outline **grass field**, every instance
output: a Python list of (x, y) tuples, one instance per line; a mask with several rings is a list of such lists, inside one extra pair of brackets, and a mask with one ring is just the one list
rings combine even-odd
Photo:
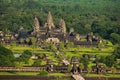
[[(38, 75), (40, 73), (38, 72), (0, 72), (0, 75)], [(66, 76), (66, 74), (62, 73), (50, 73), (46, 76)], [(68, 75), (68, 74), (67, 73), (67, 75)]]
[[(0, 75), (22, 75), (31, 76), (31, 75), (35, 76), (39, 74), (39, 72), (0, 72)], [(85, 77), (111, 77), (120, 78), (120, 74), (102, 74), (104, 75), (100, 74), (83, 74), (85, 73), (81, 74)], [(46, 76), (67, 76), (71, 74), (59, 73), (50, 73)]]
[(84, 76), (91, 77), (111, 77), (114, 78), (112, 77), (120, 78), (120, 74), (102, 74), (104, 75), (100, 74), (87, 74)]
[[(108, 56), (113, 54), (110, 54), (114, 51), (114, 47), (112, 46), (108, 46), (106, 47), (105, 47), (100, 50), (98, 49), (100, 48), (95, 47), (91, 47), (87, 48), (83, 47), (77, 47), (73, 48), (65, 49), (61, 52), (60, 53), (62, 59), (68, 58), (69, 61), (71, 58), (71, 57), (76, 56), (80, 58), (83, 54), (88, 54), (92, 56), (93, 58), (90, 59), (93, 60), (96, 55), (103, 56)], [(15, 45), (11, 46), (4, 46), (7, 48), (12, 50), (14, 54), (15, 53), (20, 54), (24, 52), (22, 51), (28, 50), (32, 52), (33, 54), (37, 54), (41, 56), (42, 54), (46, 54), (47, 59), (48, 59), (52, 60), (54, 65), (60, 65), (61, 63), (57, 57), (56, 57), (55, 53), (48, 50), (45, 50), (40, 48), (36, 46), (37, 47), (29, 46), (18, 46)], [(29, 63), (28, 64), (24, 64), (24, 66), (31, 66), (34, 62), (34, 60), (29, 60)], [(41, 65), (45, 65), (46, 63), (46, 61), (42, 61)], [(94, 64), (90, 62), (89, 65), (89, 66), (94, 65)]]
[(38, 75), (40, 73), (38, 72), (0, 72), (0, 75)]

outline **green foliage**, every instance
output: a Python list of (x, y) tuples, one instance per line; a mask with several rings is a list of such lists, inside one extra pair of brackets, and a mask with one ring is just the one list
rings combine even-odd
[(108, 67), (112, 67), (115, 63), (115, 58), (112, 54), (112, 56), (107, 56), (106, 59), (105, 63)]
[(16, 59), (16, 61), (21, 62), (23, 62), (28, 63), (28, 62), (32, 55), (32, 52), (31, 52), (27, 50), (23, 52), (21, 56)]
[(72, 68), (72, 65), (69, 65), (68, 68), (68, 72), (71, 72)]
[(22, 62), (15, 62), (15, 67), (18, 68), (22, 68), (24, 63)]
[(67, 31), (72, 27), (74, 27), (75, 31), (75, 32), (83, 34), (90, 32), (92, 32), (98, 34), (104, 38), (110, 39), (110, 34), (112, 33), (116, 33), (120, 35), (120, 28), (119, 24), (120, 20), (120, 14), (119, 16), (120, 11), (119, 6), (120, 8), (120, 1), (118, 0), (74, 0), (76, 1), (72, 0), (1, 0), (0, 4), (1, 6), (0, 11), (1, 15), (0, 16), (0, 20), (1, 24), (0, 25), (0, 30), (2, 30), (8, 32), (15, 32), (17, 33), (20, 26), (23, 26), (29, 32), (31, 32), (33, 29), (34, 23), (34, 16), (37, 16), (39, 20), (41, 25), (43, 26), (46, 20), (47, 15), (48, 11), (51, 11), (54, 16), (53, 17), (56, 25), (57, 24), (58, 24), (60, 18), (64, 18), (66, 22), (67, 27)]
[(4, 47), (0, 46), (0, 66), (14, 66), (14, 56), (11, 50), (7, 49)]
[(116, 43), (120, 44), (120, 35), (115, 33), (113, 33), (109, 36), (111, 36), (111, 40), (115, 45)]
[(102, 57), (96, 58), (95, 62), (97, 63), (98, 62), (103, 63), (108, 67), (112, 67), (115, 63), (115, 59), (114, 55), (109, 55), (111, 56)]
[(46, 76), (44, 75), (48, 75), (48, 72), (44, 70), (41, 70), (39, 73), (39, 75)]
[(41, 66), (41, 60), (36, 60), (33, 64), (32, 66), (36, 66), (37, 67)]
[(69, 42), (66, 44), (66, 48), (69, 49), (74, 47), (74, 43), (73, 42)]
[(50, 51), (56, 52), (57, 50), (55, 44), (51, 43), (48, 44), (49, 46)]
[(115, 55), (115, 57), (120, 59), (120, 45), (114, 50), (113, 55)]
[(59, 45), (59, 50), (62, 51), (66, 48), (64, 48), (64, 43), (62, 42), (60, 42)]
[(80, 63), (79, 66), (81, 70), (81, 73), (82, 71), (84, 68), (84, 67), (83, 63)]
[(80, 61), (84, 66), (84, 68), (87, 68), (89, 63), (89, 62), (88, 58), (83, 58), (83, 56), (80, 60)]

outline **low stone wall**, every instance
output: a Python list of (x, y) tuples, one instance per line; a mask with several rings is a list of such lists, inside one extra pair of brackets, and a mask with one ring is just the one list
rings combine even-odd
[[(0, 72), (9, 71), (22, 72), (37, 72), (43, 70), (47, 70), (47, 66), (42, 66), (38, 67), (24, 67), (20, 68), (12, 67), (0, 67)], [(51, 72), (62, 72), (67, 73), (68, 71), (68, 66), (53, 66), (53, 71)], [(120, 74), (120, 69), (119, 68), (115, 70), (117, 71), (114, 73), (119, 74)], [(96, 73), (94, 68), (93, 70), (92, 68), (92, 72), (90, 73)], [(88, 71), (86, 70), (82, 70), (84, 73)], [(113, 72), (106, 72), (110, 74), (111, 73)]]
[[(47, 66), (42, 66), (38, 67), (24, 67), (20, 68), (12, 67), (0, 67), (0, 72), (9, 71), (22, 72), (37, 72), (43, 70), (47, 70)], [(67, 71), (68, 66), (53, 66), (53, 71), (51, 72), (67, 72), (68, 70)]]
[(20, 68), (12, 67), (0, 67), (0, 71), (2, 72), (3, 71), (9, 71), (22, 72), (36, 72), (42, 70), (46, 70), (46, 67), (44, 66), (40, 66), (42, 67), (24, 67)]

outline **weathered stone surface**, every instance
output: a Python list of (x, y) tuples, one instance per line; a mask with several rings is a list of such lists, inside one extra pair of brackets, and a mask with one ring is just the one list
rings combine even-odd
[(40, 31), (40, 26), (39, 21), (37, 17), (35, 17), (34, 22), (34, 29), (33, 34), (41, 32)]
[(68, 33), (73, 33), (74, 32), (74, 28), (70, 28), (70, 32)]
[(62, 19), (61, 18), (59, 25), (60, 28), (62, 33), (66, 33), (66, 25), (64, 20)]
[(52, 28), (55, 28), (55, 25), (54, 25), (52, 16), (50, 10), (48, 13), (47, 22), (46, 22), (44, 27), (48, 27), (51, 31)]

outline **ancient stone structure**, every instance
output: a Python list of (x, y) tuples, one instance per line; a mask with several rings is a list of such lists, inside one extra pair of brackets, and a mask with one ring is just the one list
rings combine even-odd
[[(76, 45), (80, 45), (82, 46), (89, 47), (93, 46), (93, 47), (97, 46), (99, 42), (99, 38), (96, 36), (88, 34), (89, 35), (84, 35), (84, 37), (84, 38), (86, 38), (87, 39), (86, 42), (81, 41), (81, 38), (83, 38), (80, 34), (77, 34), (75, 33), (73, 28), (70, 28), (70, 30), (68, 34), (66, 31), (66, 25), (64, 20), (62, 19), (60, 19), (60, 22), (58, 27), (55, 26), (53, 20), (51, 13), (52, 12), (48, 12), (48, 15), (47, 20), (44, 26), (40, 26), (38, 19), (35, 17), (34, 23), (35, 23), (33, 34), (35, 35), (32, 36), (37, 36), (37, 43), (38, 41), (39, 45), (42, 45), (42, 42), (45, 41), (50, 43), (51, 42), (55, 44), (59, 43), (60, 42), (64, 42), (66, 44), (68, 42), (72, 42)], [(35, 34), (36, 32), (38, 34)]]
[[(25, 29), (22, 26), (18, 32), (18, 34), (9, 33), (11, 34), (5, 33), (3, 35), (3, 32), (0, 32), (0, 41), (3, 43), (1, 44), (6, 43), (13, 42), (11, 41), (18, 42), (19, 44), (19, 40), (22, 38), (26, 39), (26, 37), (30, 38), (31, 37), (35, 37), (37, 40), (37, 44), (40, 46), (44, 45), (43, 44), (43, 42), (52, 43), (53, 43), (58, 46), (59, 41), (60, 42), (64, 42), (64, 44), (67, 44), (68, 42), (72, 42), (76, 45), (79, 45), (83, 47), (97, 47), (100, 40), (98, 39), (100, 38), (92, 34), (84, 35), (77, 34), (75, 33), (73, 28), (70, 28), (70, 30), (68, 34), (66, 31), (66, 25), (64, 19), (60, 19), (60, 22), (57, 27), (56, 25), (55, 27), (52, 16), (50, 10), (48, 13), (47, 19), (44, 25), (45, 26), (40, 25), (39, 20), (35, 15), (34, 21), (34, 25), (33, 32), (29, 35)], [(7, 38), (8, 39), (5, 38), (9, 36), (10, 37), (9, 39)], [(84, 39), (86, 39), (86, 41), (81, 41)], [(24, 42), (23, 43), (24, 45)]]
[(59, 25), (60, 28), (62, 33), (66, 34), (66, 25), (64, 20), (62, 19), (61, 18)]
[(50, 11), (49, 11), (47, 19), (47, 22), (46, 22), (44, 27), (48, 27), (51, 31), (52, 28), (55, 28), (55, 26), (53, 22), (52, 16)]
[(33, 35), (37, 35), (40, 31), (40, 26), (39, 21), (37, 17), (35, 17), (34, 22), (34, 31), (32, 33)]
[(21, 27), (18, 32), (18, 38), (16, 39), (24, 38), (25, 39), (28, 35), (26, 30), (22, 27)]
[(51, 60), (47, 60), (47, 71), (49, 72), (53, 72), (54, 68), (53, 70), (54, 67), (53, 62)]
[(74, 56), (75, 57), (72, 57), (71, 61), (72, 67), (73, 65), (71, 72), (74, 74), (79, 74), (80, 70), (79, 65), (79, 58)]
[(96, 70), (97, 74), (101, 74), (106, 73), (106, 71), (103, 63), (97, 63), (96, 66)]

